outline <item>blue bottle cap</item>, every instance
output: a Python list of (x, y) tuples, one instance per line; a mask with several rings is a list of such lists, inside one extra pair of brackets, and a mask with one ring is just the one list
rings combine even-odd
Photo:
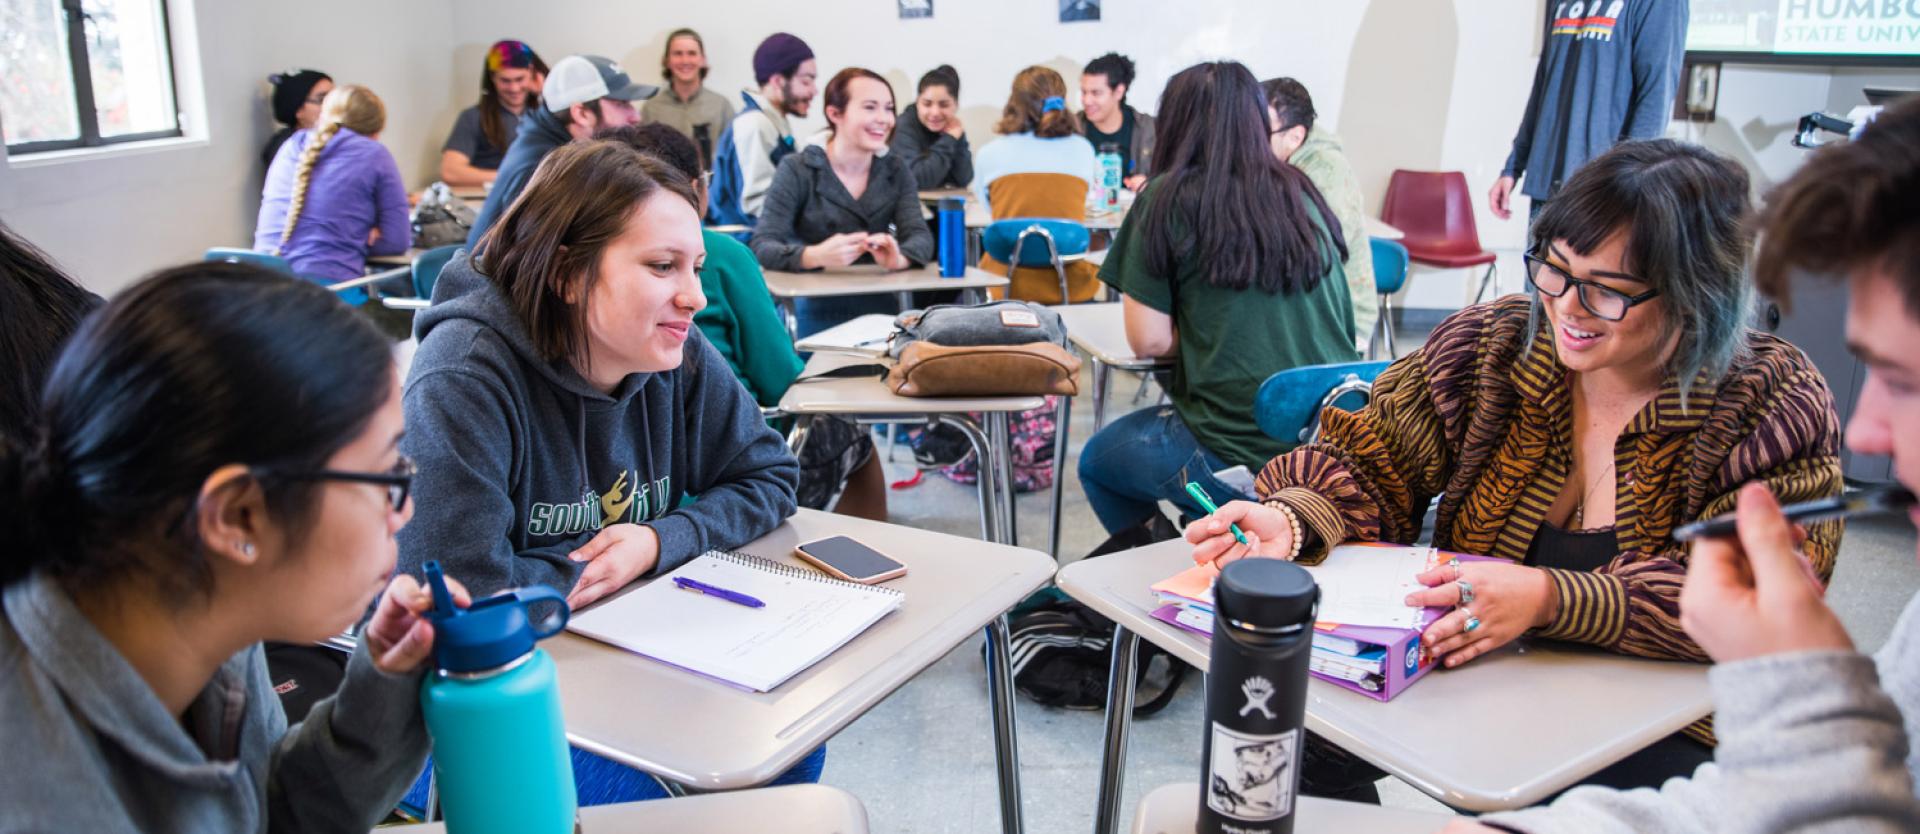
[[(560, 592), (545, 586), (517, 589), (475, 601), (464, 610), (456, 606), (437, 561), (428, 561), (424, 569), (427, 583), (433, 593), (434, 605), (427, 615), (434, 626), (434, 663), (440, 670), (453, 673), (481, 672), (503, 666), (532, 651), (537, 641), (563, 630), (571, 611)], [(535, 623), (527, 610), (531, 604), (546, 601), (554, 602), (555, 612)]]
[(937, 201), (939, 211), (957, 211), (964, 212), (966, 207), (966, 197), (948, 196), (942, 197)]

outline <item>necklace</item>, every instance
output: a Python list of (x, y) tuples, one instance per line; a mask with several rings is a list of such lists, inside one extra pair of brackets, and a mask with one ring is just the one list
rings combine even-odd
[(1591, 494), (1599, 486), (1600, 482), (1615, 470), (1616, 462), (1610, 461), (1592, 481), (1581, 495), (1570, 520), (1570, 529), (1576, 531), (1582, 529), (1584, 517), (1584, 507)]

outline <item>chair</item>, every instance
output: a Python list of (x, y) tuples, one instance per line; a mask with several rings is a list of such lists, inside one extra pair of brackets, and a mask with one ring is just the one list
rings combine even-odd
[(1074, 221), (1052, 218), (1011, 218), (994, 222), (987, 227), (983, 236), (983, 246), (989, 258), (1008, 264), (1007, 275), (1011, 283), (1019, 269), (1051, 266), (1058, 278), (1061, 303), (1072, 303), (1066, 266), (1068, 261), (1084, 259), (1090, 245), (1090, 233), (1086, 226)]
[(409, 298), (382, 297), (381, 302), (390, 309), (421, 310), (429, 306), (434, 286), (439, 275), (455, 254), (464, 248), (464, 244), (452, 244), (427, 250), (419, 254), (410, 265), (410, 274), (414, 297)]
[(1266, 379), (1257, 391), (1254, 403), (1254, 416), (1258, 427), (1269, 437), (1289, 443), (1309, 443), (1318, 439), (1321, 411), (1334, 406), (1351, 411), (1364, 407), (1370, 394), (1372, 382), (1389, 363), (1385, 361), (1362, 361), (1297, 367), (1277, 372)]
[[(997, 221), (1022, 220), (1027, 222), (1007, 228), (1000, 255), (996, 255), (988, 234), (982, 234), (983, 253), (978, 266), (989, 271), (1006, 270), (1011, 282), (1003, 297), (1050, 304), (1089, 300), (1098, 294), (1097, 268), (1085, 261), (1089, 235), (1084, 226), (1088, 182), (1080, 177), (1056, 173), (1024, 173), (999, 176), (987, 185), (989, 204)], [(1041, 241), (1023, 242), (1018, 238), (1037, 219), (1049, 219), (1061, 225), (1047, 225), (1058, 258), (1042, 257), (1047, 249)], [(1029, 262), (1024, 264), (1006, 260), (1017, 244)], [(1061, 276), (1064, 272), (1066, 291), (1061, 290)]]
[(1371, 236), (1370, 242), (1375, 282), (1379, 300), (1379, 314), (1368, 344), (1367, 359), (1375, 357), (1375, 347), (1383, 337), (1390, 361), (1397, 357), (1392, 320), (1391, 296), (1404, 286), (1408, 274), (1409, 256), (1407, 248), (1398, 242)]
[(295, 274), (290, 264), (286, 259), (279, 256), (242, 248), (228, 247), (215, 247), (207, 249), (202, 260), (212, 262), (242, 263), (259, 266), (290, 275)]
[(1487, 269), (1472, 302), (1479, 303), (1493, 282), (1497, 267), (1497, 254), (1483, 248), (1478, 239), (1472, 199), (1463, 173), (1396, 170), (1392, 173), (1380, 219), (1406, 233), (1401, 241), (1411, 262), (1442, 269), (1470, 268), (1485, 265)]

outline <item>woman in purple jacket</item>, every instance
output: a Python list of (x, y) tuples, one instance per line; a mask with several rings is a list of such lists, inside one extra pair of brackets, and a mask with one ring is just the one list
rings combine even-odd
[[(256, 228), (254, 249), (283, 256), (297, 275), (325, 284), (362, 277), (368, 255), (403, 254), (412, 244), (407, 194), (393, 155), (377, 141), (386, 119), (383, 102), (366, 87), (350, 85), (337, 88), (326, 96), (315, 128), (296, 132), (280, 149), (268, 172)], [(361, 305), (369, 298), (363, 290), (356, 289), (339, 294), (348, 304)]]

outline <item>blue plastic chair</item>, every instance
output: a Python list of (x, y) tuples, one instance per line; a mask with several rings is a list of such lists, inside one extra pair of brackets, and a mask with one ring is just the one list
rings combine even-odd
[(411, 268), (412, 285), (417, 298), (430, 301), (437, 278), (454, 256), (464, 248), (464, 244), (452, 244), (427, 250), (419, 255), (412, 263)]
[(1362, 361), (1297, 367), (1277, 372), (1264, 381), (1256, 393), (1254, 415), (1258, 427), (1268, 436), (1287, 443), (1306, 443), (1315, 441), (1319, 435), (1321, 413), (1325, 408), (1338, 407), (1352, 412), (1364, 407), (1370, 395), (1372, 382), (1389, 363), (1385, 361)]
[(1397, 357), (1392, 320), (1391, 295), (1399, 291), (1405, 284), (1409, 271), (1409, 254), (1405, 246), (1396, 241), (1371, 236), (1370, 243), (1376, 288), (1379, 298), (1379, 315), (1369, 339), (1367, 355), (1369, 359), (1374, 358), (1376, 345), (1383, 337), (1390, 360)]
[(289, 275), (295, 274), (289, 262), (285, 259), (279, 256), (242, 248), (228, 247), (214, 247), (206, 250), (203, 260), (211, 262), (243, 263), (264, 267)]
[(1012, 278), (1017, 268), (1053, 266), (1060, 282), (1062, 303), (1072, 303), (1065, 268), (1066, 261), (1084, 258), (1090, 246), (1090, 232), (1086, 226), (1078, 222), (1056, 218), (1009, 218), (996, 221), (987, 226), (983, 235), (983, 248), (992, 258), (1008, 265), (1008, 279)]

